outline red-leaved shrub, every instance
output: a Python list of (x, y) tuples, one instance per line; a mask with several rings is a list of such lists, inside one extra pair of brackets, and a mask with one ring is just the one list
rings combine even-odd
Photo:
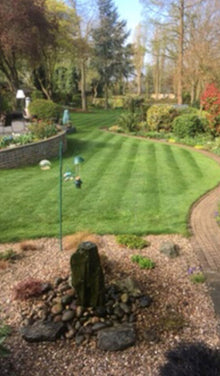
[(207, 85), (201, 97), (201, 104), (203, 107), (205, 111), (207, 111), (208, 115), (207, 116), (211, 130), (215, 133), (220, 133), (220, 92), (213, 82), (212, 84)]
[(18, 283), (13, 289), (14, 294), (14, 299), (16, 299), (25, 300), (29, 298), (34, 297), (41, 295), (41, 294), (43, 290), (43, 282), (40, 280), (32, 278), (28, 278)]

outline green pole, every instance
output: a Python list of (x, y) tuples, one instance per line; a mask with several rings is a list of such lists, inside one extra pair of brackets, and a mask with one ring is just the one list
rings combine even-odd
[(62, 141), (60, 141), (59, 146), (59, 182), (59, 237), (60, 251), (62, 251), (62, 152), (63, 146)]

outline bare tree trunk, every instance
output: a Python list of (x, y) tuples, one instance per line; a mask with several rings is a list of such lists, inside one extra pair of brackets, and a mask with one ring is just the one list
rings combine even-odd
[(81, 92), (82, 108), (83, 111), (87, 111), (87, 105), (86, 88), (86, 72), (85, 61), (86, 60), (82, 59), (81, 64)]
[(178, 104), (182, 104), (183, 81), (183, 53), (184, 33), (184, 0), (180, 0), (180, 15), (179, 34), (179, 47), (178, 56), (177, 83), (177, 100)]

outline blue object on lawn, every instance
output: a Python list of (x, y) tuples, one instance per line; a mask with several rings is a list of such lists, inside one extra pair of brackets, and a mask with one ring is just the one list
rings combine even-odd
[(66, 109), (65, 108), (63, 115), (62, 124), (65, 125), (69, 123), (70, 119), (69, 115), (69, 111)]

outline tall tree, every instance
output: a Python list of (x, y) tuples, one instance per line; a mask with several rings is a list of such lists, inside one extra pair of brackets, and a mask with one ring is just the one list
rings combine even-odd
[(45, 12), (48, 22), (57, 24), (55, 29), (54, 27), (52, 31), (53, 39), (53, 45), (47, 44), (42, 46), (40, 60), (33, 64), (33, 74), (36, 87), (40, 89), (48, 99), (55, 99), (56, 95), (56, 80), (58, 71), (68, 71), (71, 64), (71, 53), (73, 37), (76, 35), (76, 30), (77, 18), (74, 9), (71, 8), (63, 2), (59, 0), (45, 0)]
[(24, 0), (20, 1), (16, 0), (1, 0), (0, 7), (0, 69), (6, 77), (12, 92), (16, 91), (20, 83), (20, 74), (24, 61), (35, 61), (39, 59), (41, 52), (42, 46), (51, 40), (51, 29), (52, 27), (45, 16), (45, 0)]
[(137, 94), (141, 96), (142, 90), (142, 73), (144, 66), (144, 60), (146, 52), (146, 29), (140, 24), (139, 23), (135, 29), (135, 31), (133, 45), (133, 55), (134, 53), (133, 60), (134, 66), (136, 71), (137, 85)]
[(105, 100), (105, 107), (108, 108), (108, 101), (110, 84), (112, 79), (120, 77), (123, 74), (127, 74), (125, 65), (124, 64), (124, 58), (128, 59), (125, 43), (129, 33), (125, 31), (126, 21), (120, 20), (115, 6), (112, 0), (98, 0), (99, 25), (93, 32), (95, 56), (95, 65), (100, 75), (104, 86)]
[(166, 28), (166, 32), (169, 34), (172, 39), (176, 41), (175, 45), (176, 51), (176, 74), (177, 98), (178, 104), (182, 104), (183, 90), (184, 57), (184, 48), (186, 25), (186, 16), (193, 8), (195, 6), (201, 3), (206, 0), (139, 0), (149, 11), (151, 15), (153, 14), (155, 24), (159, 24)]

